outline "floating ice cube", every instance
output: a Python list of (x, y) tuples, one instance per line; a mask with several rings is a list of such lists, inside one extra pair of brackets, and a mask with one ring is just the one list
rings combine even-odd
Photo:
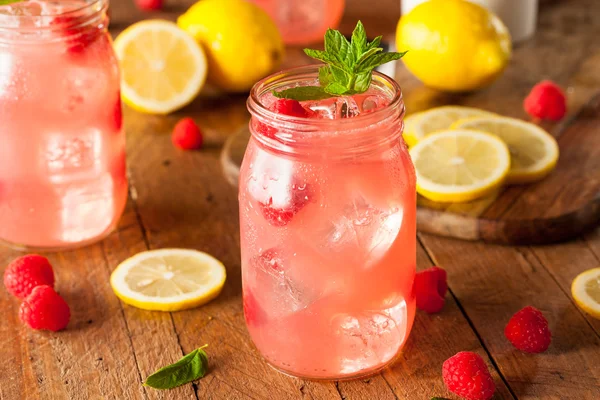
[(280, 318), (303, 310), (319, 298), (319, 294), (316, 289), (300, 279), (303, 271), (294, 271), (291, 262), (293, 255), (279, 248), (273, 248), (262, 252), (251, 260), (247, 276), (247, 284), (251, 287), (256, 299), (266, 311), (270, 318)]
[(338, 314), (331, 320), (338, 339), (337, 352), (340, 356), (340, 364), (342, 374), (348, 374), (360, 371), (373, 366), (383, 364), (391, 360), (397, 353), (404, 340), (405, 333), (392, 318), (384, 313), (374, 312), (365, 312), (357, 314)]
[(368, 267), (378, 262), (389, 250), (395, 241), (402, 227), (403, 213), (402, 208), (395, 206), (385, 210), (376, 208), (367, 202), (364, 197), (358, 195), (348, 204), (344, 207), (343, 212), (338, 218), (324, 222), (323, 231), (318, 233), (324, 234), (326, 246), (321, 247), (323, 251), (338, 252), (350, 252)]

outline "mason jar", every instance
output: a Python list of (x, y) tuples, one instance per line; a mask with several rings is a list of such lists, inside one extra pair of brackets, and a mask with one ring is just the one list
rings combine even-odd
[(322, 41), (325, 33), (328, 28), (337, 29), (343, 14), (345, 4), (345, 0), (250, 0), (262, 8), (272, 17), (281, 33), (283, 39), (286, 44), (295, 45), (304, 45), (309, 43)]
[(275, 112), (273, 91), (291, 87), (317, 85), (318, 66), (308, 66), (285, 71), (268, 77), (255, 85), (248, 100), (251, 136), (241, 168), (239, 186), (243, 296), (245, 319), (254, 344), (270, 364), (284, 373), (310, 379), (346, 379), (371, 374), (391, 363), (406, 341), (412, 326), (415, 313), (414, 283), (416, 260), (416, 199), (415, 172), (402, 137), (404, 107), (400, 89), (393, 79), (375, 71), (370, 90), (362, 94), (300, 103), (306, 111), (306, 116), (291, 116)]
[(105, 236), (114, 228), (125, 207), (127, 192), (125, 160), (125, 139), (122, 124), (119, 69), (107, 28), (107, 0), (42, 1), (38, 0), (0, 6), (0, 161), (0, 241), (19, 248), (54, 250), (69, 248), (89, 243)]

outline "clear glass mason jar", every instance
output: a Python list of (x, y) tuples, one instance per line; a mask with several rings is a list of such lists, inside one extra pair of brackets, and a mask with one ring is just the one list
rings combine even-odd
[(300, 377), (316, 379), (345, 379), (374, 373), (393, 361), (408, 337), (415, 316), (415, 299), (413, 290), (416, 262), (416, 201), (415, 172), (406, 147), (401, 137), (404, 108), (400, 88), (393, 79), (375, 72), (370, 90), (365, 94), (301, 103), (309, 111), (310, 117), (293, 117), (270, 111), (275, 100), (270, 91), (289, 87), (317, 84), (318, 66), (310, 66), (285, 71), (267, 78), (255, 85), (249, 99), (251, 138), (241, 167), (239, 189), (244, 314), (249, 332), (258, 349), (271, 365), (283, 372)]
[(127, 184), (125, 162), (125, 137), (122, 127), (119, 68), (107, 29), (108, 21), (107, 14), (108, 0), (45, 1), (39, 0), (0, 6), (0, 161), (0, 240), (16, 247), (52, 250), (68, 248), (92, 242), (108, 234), (115, 226), (124, 209), (127, 196)]
[(345, 4), (345, 0), (250, 0), (265, 10), (273, 19), (276, 23), (286, 44), (295, 45), (305, 45), (314, 42), (322, 41), (325, 33), (328, 28), (337, 29), (343, 14)]

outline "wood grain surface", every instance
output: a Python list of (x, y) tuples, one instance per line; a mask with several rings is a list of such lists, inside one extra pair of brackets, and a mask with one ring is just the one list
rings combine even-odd
[[(17, 320), (18, 301), (0, 289), (0, 358), (0, 400), (33, 399), (327, 399), (427, 399), (436, 396), (458, 399), (446, 390), (441, 379), (441, 362), (458, 351), (469, 350), (481, 353), (492, 371), (498, 390), (495, 399), (560, 399), (588, 400), (600, 399), (600, 323), (577, 309), (570, 295), (570, 282), (580, 271), (600, 265), (600, 229), (596, 228), (578, 239), (557, 245), (509, 247), (419, 234), (418, 269), (436, 264), (448, 269), (450, 289), (444, 311), (433, 316), (418, 312), (412, 334), (397, 363), (369, 379), (344, 382), (316, 382), (299, 380), (278, 373), (269, 368), (251, 343), (242, 318), (237, 191), (224, 178), (219, 157), (224, 142), (248, 122), (244, 95), (228, 97), (204, 96), (176, 114), (167, 117), (149, 116), (125, 110), (128, 145), (128, 171), (131, 179), (129, 204), (117, 230), (102, 242), (76, 251), (49, 254), (57, 275), (57, 288), (71, 306), (73, 315), (68, 330), (59, 333), (33, 332)], [(531, 86), (546, 77), (575, 89), (580, 106), (592, 98), (600, 82), (600, 14), (600, 4), (597, 0), (543, 1), (538, 36), (515, 49), (515, 57), (505, 75), (490, 88), (470, 95), (449, 96), (424, 88), (400, 66), (398, 72), (408, 107), (415, 110), (446, 103), (473, 105), (522, 118), (521, 100)], [(209, 252), (224, 262), (228, 275), (223, 293), (214, 301), (198, 309), (174, 313), (147, 312), (123, 304), (114, 296), (107, 280), (118, 262), (140, 251), (166, 247), (187, 247)], [(554, 341), (547, 353), (532, 355), (517, 352), (503, 336), (503, 327), (512, 314), (528, 304), (540, 308), (549, 319)], [(172, 391), (156, 391), (140, 384), (153, 371), (208, 343), (209, 373), (202, 379)], [(398, 0), (367, 1), (349, 0), (342, 28), (348, 31), (360, 17), (369, 31), (392, 36), (399, 13)], [(177, 119), (191, 115), (205, 128), (207, 147), (200, 152), (180, 152), (171, 145), (169, 134)], [(519, 216), (527, 206), (528, 188), (509, 188), (481, 215), (491, 218), (500, 215)], [(545, 192), (547, 208), (536, 213), (550, 212), (557, 202), (569, 202), (577, 196), (577, 183), (600, 177), (590, 176), (586, 166), (595, 165), (591, 159), (582, 159), (582, 169), (568, 172), (572, 185), (559, 192)], [(112, 5), (113, 27), (115, 33), (133, 22), (153, 15), (139, 12), (129, 0), (118, 0)], [(155, 15), (174, 20), (193, 0), (167, 1), (167, 10)], [(5, 248), (0, 249), (0, 265), (6, 265), (21, 253)], [(290, 49), (286, 63), (290, 65), (301, 60), (297, 49)], [(593, 129), (593, 119), (583, 120), (578, 130)], [(597, 137), (588, 147), (600, 147)]]

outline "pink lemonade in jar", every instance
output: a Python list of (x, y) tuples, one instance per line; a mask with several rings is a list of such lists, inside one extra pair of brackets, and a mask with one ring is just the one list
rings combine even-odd
[(404, 108), (399, 87), (393, 80), (376, 72), (369, 90), (362, 94), (300, 102), (306, 113), (303, 117), (282, 115), (270, 111), (277, 100), (270, 92), (288, 87), (318, 85), (316, 66), (285, 71), (258, 83), (252, 91), (248, 104), (252, 115), (251, 128), (252, 136), (242, 165), (239, 190), (244, 311), (248, 330), (257, 348), (272, 366), (290, 375), (315, 379), (343, 379), (373, 374), (394, 360), (408, 337), (415, 316), (415, 300), (413, 286), (416, 264), (416, 196), (414, 168), (401, 137)]
[(17, 2), (0, 8), (0, 131), (0, 240), (14, 246), (47, 250), (72, 247), (91, 242), (108, 234), (115, 226), (124, 208), (127, 196), (127, 184), (125, 162), (125, 137), (122, 127), (119, 68), (107, 30), (107, 0), (39, 1)]
[(339, 24), (343, 14), (345, 4), (345, 0), (250, 0), (258, 5), (266, 11), (273, 19), (276, 23), (286, 44), (295, 45), (303, 45), (322, 40), (324, 34), (328, 28), (336, 29)]

